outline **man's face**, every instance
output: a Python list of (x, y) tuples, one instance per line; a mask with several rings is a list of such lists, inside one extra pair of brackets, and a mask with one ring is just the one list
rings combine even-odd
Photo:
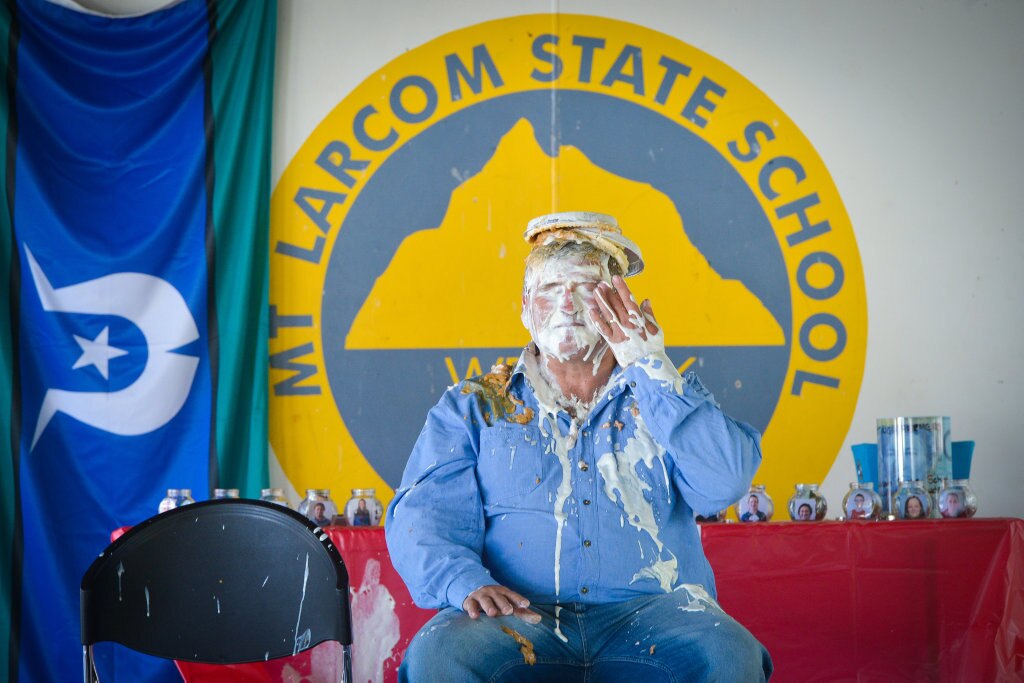
[(578, 256), (549, 259), (533, 268), (528, 275), (523, 301), (523, 321), (537, 346), (545, 354), (563, 360), (578, 356), (587, 359), (592, 359), (599, 346), (605, 343), (591, 321), (589, 311), (594, 304), (594, 290), (601, 281), (611, 281), (606, 265), (589, 262)]
[(759, 500), (756, 496), (752, 496), (749, 498), (748, 507), (750, 512), (755, 514), (758, 510), (759, 504)]
[(864, 497), (860, 494), (855, 495), (855, 505), (857, 509), (862, 509), (864, 505)]

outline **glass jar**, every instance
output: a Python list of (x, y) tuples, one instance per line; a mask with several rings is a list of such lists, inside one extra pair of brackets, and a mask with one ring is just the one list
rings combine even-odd
[(789, 501), (788, 508), (790, 518), (795, 521), (819, 521), (825, 518), (828, 508), (826, 499), (818, 490), (819, 484), (795, 484), (796, 491)]
[(345, 508), (345, 518), (350, 526), (378, 526), (383, 515), (383, 507), (380, 501), (375, 497), (375, 489), (371, 488), (364, 489), (352, 489), (352, 496), (347, 502)]
[(974, 516), (977, 510), (977, 498), (970, 486), (967, 479), (947, 479), (944, 483), (938, 497), (938, 506), (939, 514), (944, 518), (970, 518)]
[(180, 489), (171, 488), (167, 490), (166, 496), (160, 501), (158, 508), (158, 513), (162, 513), (175, 508), (178, 506), (177, 501), (180, 496)]
[(307, 489), (305, 499), (300, 503), (298, 511), (319, 526), (323, 527), (331, 524), (337, 514), (337, 506), (331, 498), (329, 489)]
[(214, 499), (223, 499), (227, 498), (234, 499), (239, 499), (239, 489), (235, 488), (215, 488), (214, 493)]
[(764, 485), (752, 485), (747, 495), (735, 504), (734, 509), (738, 519), (742, 522), (761, 522), (768, 521), (773, 517), (774, 509), (771, 497), (766, 493)]
[(195, 502), (191, 495), (191, 489), (176, 489), (172, 488), (167, 490), (167, 495), (160, 503), (158, 507), (158, 512), (162, 513), (175, 508)]
[(288, 502), (283, 493), (283, 489), (279, 488), (265, 488), (261, 490), (261, 495), (260, 500), (271, 502), (290, 508)]
[(882, 498), (875, 490), (873, 481), (861, 483), (851, 482), (849, 490), (843, 499), (843, 508), (846, 520), (879, 520), (882, 515)]
[(902, 481), (895, 496), (896, 512), (899, 519), (927, 519), (932, 513), (932, 500), (925, 488), (922, 480)]

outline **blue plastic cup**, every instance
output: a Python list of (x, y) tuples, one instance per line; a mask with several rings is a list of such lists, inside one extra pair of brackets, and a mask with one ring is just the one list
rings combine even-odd
[(870, 483), (874, 484), (876, 490), (878, 490), (878, 447), (876, 443), (860, 443), (851, 445), (854, 457), (857, 479), (859, 484)]
[(952, 441), (952, 475), (953, 479), (969, 479), (973, 453), (975, 443), (972, 439), (965, 441)]

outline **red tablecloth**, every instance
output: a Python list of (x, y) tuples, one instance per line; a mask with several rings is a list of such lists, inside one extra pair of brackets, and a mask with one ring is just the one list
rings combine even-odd
[[(717, 524), (702, 527), (704, 546), (716, 574), (721, 605), (765, 644), (776, 662), (775, 682), (850, 681), (1024, 681), (1024, 521), (1015, 518), (908, 522)], [(388, 559), (382, 529), (330, 528), (329, 533), (349, 566), (353, 598), (356, 680), (396, 681), (395, 670), (408, 641), (433, 612), (416, 608)], [(180, 665), (195, 681), (332, 681), (336, 651), (327, 643), (295, 658), (234, 668), (229, 677), (222, 666)]]
[(868, 523), (862, 522), (791, 523), (709, 525), (704, 527), (704, 548), (715, 570), (721, 605), (759, 638), (773, 656), (779, 681), (1024, 681), (1024, 521), (1017, 519), (975, 519)]

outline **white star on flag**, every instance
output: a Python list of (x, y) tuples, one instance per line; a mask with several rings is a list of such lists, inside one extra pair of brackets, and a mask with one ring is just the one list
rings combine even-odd
[(72, 335), (83, 351), (71, 369), (76, 369), (90, 365), (95, 365), (104, 379), (108, 379), (108, 360), (128, 354), (125, 350), (108, 345), (109, 327), (104, 327), (94, 340)]

